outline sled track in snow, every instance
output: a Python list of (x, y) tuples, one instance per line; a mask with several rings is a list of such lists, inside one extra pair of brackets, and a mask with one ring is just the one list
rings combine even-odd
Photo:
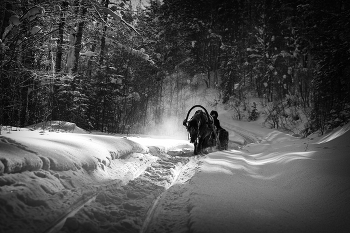
[(245, 145), (251, 143), (255, 143), (259, 141), (259, 138), (258, 140), (257, 136), (250, 132), (239, 127), (232, 125), (222, 123), (223, 127), (226, 128), (231, 129), (229, 130), (233, 131), (240, 136), (245, 140)]
[(159, 195), (148, 212), (146, 218), (143, 223), (140, 233), (146, 233), (150, 231), (150, 227), (152, 223), (154, 216), (157, 211), (156, 209), (157, 209), (159, 202), (161, 202), (164, 196), (166, 196), (168, 189), (172, 187), (177, 181), (179, 177), (179, 176), (191, 161), (189, 161), (185, 164), (176, 172), (172, 182), (161, 195)]
[(75, 204), (63, 215), (59, 218), (49, 227), (43, 232), (46, 233), (54, 233), (59, 231), (63, 226), (67, 218), (75, 215), (80, 209), (86, 205), (87, 205), (96, 198), (96, 194), (89, 197), (85, 198)]
[[(74, 231), (82, 231), (109, 232), (113, 231), (118, 232), (146, 232), (149, 224), (152, 220), (153, 211), (157, 205), (158, 201), (161, 197), (174, 183), (184, 167), (192, 158), (188, 157), (172, 156), (165, 154), (161, 154), (158, 159), (154, 162), (136, 178), (123, 185), (119, 182), (115, 181), (110, 184), (105, 184), (100, 186), (94, 194), (90, 192), (89, 196), (74, 205), (50, 227), (43, 232), (48, 233)], [(66, 221), (69, 217), (70, 222), (79, 222), (73, 226)]]
[(244, 138), (245, 142), (245, 144), (254, 143), (257, 141), (256, 139), (250, 136), (245, 133), (239, 132), (241, 131), (236, 130), (235, 133), (239, 135), (243, 138)]

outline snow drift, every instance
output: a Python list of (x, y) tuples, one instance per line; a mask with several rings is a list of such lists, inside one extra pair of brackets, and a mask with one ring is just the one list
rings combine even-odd
[(236, 147), (226, 151), (213, 151), (209, 154), (195, 157), (191, 156), (193, 147), (188, 141), (145, 137), (121, 137), (106, 135), (67, 133), (23, 129), (0, 135), (0, 206), (0, 232), (196, 232), (350, 232), (350, 155), (350, 136), (349, 125), (337, 129), (322, 137), (315, 135), (302, 139), (277, 131), (263, 128), (257, 123), (237, 122), (222, 114), (222, 125), (230, 131), (231, 139), (239, 142), (241, 150)]

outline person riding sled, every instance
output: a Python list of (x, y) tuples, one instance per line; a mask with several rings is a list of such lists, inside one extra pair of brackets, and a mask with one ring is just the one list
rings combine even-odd
[[(210, 115), (213, 119), (216, 130), (215, 134), (214, 134), (216, 138), (217, 142), (217, 147), (219, 150), (223, 148), (222, 147), (223, 145), (226, 150), (227, 148), (226, 143), (222, 143), (224, 142), (222, 141), (227, 139), (228, 142), (228, 136), (227, 132), (224, 128), (221, 127), (220, 122), (218, 118), (219, 115), (217, 111), (214, 110), (210, 112)], [(227, 135), (223, 135), (226, 134), (227, 134)]]
[(223, 129), (220, 124), (220, 121), (218, 119), (218, 112), (214, 110), (213, 109), (210, 113), (210, 114), (213, 118), (214, 124), (216, 127), (217, 132), (218, 134), (219, 130)]

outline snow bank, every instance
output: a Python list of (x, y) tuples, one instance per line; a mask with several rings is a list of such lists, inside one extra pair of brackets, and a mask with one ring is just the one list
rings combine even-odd
[[(348, 131), (350, 130), (350, 123), (342, 127), (340, 127), (327, 134), (319, 139), (318, 144), (326, 143), (336, 139), (338, 140), (336, 141), (340, 140), (344, 140), (345, 138), (349, 138), (349, 136), (350, 136)], [(340, 138), (339, 140), (340, 136), (342, 136), (341, 139)], [(342, 143), (337, 143), (340, 144)]]
[(0, 159), (1, 163), (0, 168), (0, 174), (5, 173), (12, 173), (39, 170), (39, 169), (57, 171), (79, 170), (83, 168), (87, 171), (95, 170), (100, 163), (103, 166), (108, 166), (112, 160), (122, 157), (131, 153), (146, 153), (148, 149), (134, 142), (122, 137), (117, 137), (100, 135), (80, 134), (72, 134), (52, 132), (32, 131), (13, 131), (0, 137), (0, 146), (1, 150)]
[[(118, 195), (125, 195), (122, 207), (129, 212), (141, 209), (133, 201), (139, 198), (147, 199), (142, 207), (142, 212), (147, 212), (148, 208), (152, 201), (166, 186), (170, 184), (180, 164), (189, 158), (179, 159), (169, 156), (158, 163), (159, 157), (151, 155), (149, 150), (165, 151), (183, 144), (175, 141), (163, 140), (146, 142), (140, 138), (133, 140), (120, 136), (67, 133), (67, 127), (64, 134), (61, 130), (51, 131), (22, 129), (0, 135), (0, 216), (1, 220), (0, 232), (46, 232), (60, 220), (64, 219), (70, 213), (78, 209), (88, 200), (95, 196), (94, 203), (106, 205), (111, 201), (118, 203), (122, 202), (110, 190), (122, 190)], [(102, 221), (106, 213), (104, 209), (99, 213), (99, 207), (95, 207), (96, 218), (88, 219), (87, 223)], [(142, 174), (142, 183), (134, 182), (129, 187), (128, 183)], [(68, 228), (75, 227), (71, 217), (65, 222)], [(112, 212), (105, 217), (119, 216), (119, 212)], [(144, 192), (150, 189), (153, 194), (145, 196)], [(142, 191), (138, 194), (132, 191), (136, 188)], [(164, 147), (165, 143), (170, 145)]]
[(138, 143), (147, 146), (151, 151), (152, 149), (152, 154), (166, 153), (173, 156), (189, 156), (193, 155), (193, 145), (189, 143), (189, 140), (169, 139), (162, 139), (162, 140), (155, 138), (149, 138), (133, 137), (129, 137), (129, 139)]
[(50, 121), (46, 122), (42, 122), (26, 127), (26, 128), (35, 130), (39, 130), (58, 131), (62, 132), (81, 133), (87, 133), (85, 130), (77, 126), (75, 123), (63, 121)]
[[(320, 139), (316, 138), (299, 139), (277, 131), (267, 134), (260, 143), (247, 145), (243, 151), (232, 150), (222, 153), (218, 152), (212, 153), (204, 158), (197, 174), (192, 178), (191, 186), (185, 187), (190, 194), (187, 201), (191, 207), (188, 220), (190, 227), (188, 231), (199, 232), (276, 232), (348, 232), (350, 228), (349, 218), (350, 214), (350, 158), (349, 154), (350, 146), (350, 133), (347, 125)], [(333, 139), (324, 143), (324, 138)]]
[(218, 151), (207, 155), (199, 160), (197, 171), (188, 183), (176, 185), (169, 190), (169, 194), (164, 196), (158, 205), (164, 208), (159, 207), (158, 214), (149, 228), (151, 232), (199, 232), (203, 233), (220, 232), (344, 232), (350, 232), (350, 141), (350, 133), (348, 125), (332, 132), (324, 137), (314, 136), (302, 139), (277, 131), (265, 129), (261, 130), (259, 124), (247, 123), (251, 126), (237, 125), (235, 121), (229, 123), (233, 129), (238, 127), (249, 132), (257, 132), (256, 136), (261, 137), (258, 143), (251, 143), (239, 150)]
[[(248, 125), (227, 121), (232, 128), (243, 134), (244, 140), (251, 138), (259, 142), (247, 144), (240, 150), (217, 151), (204, 156), (189, 157), (171, 156), (164, 154), (194, 148), (185, 140), (177, 140), (134, 137), (126, 138), (107, 135), (78, 134), (54, 132), (30, 131), (16, 131), (0, 136), (0, 220), (0, 232), (46, 232), (56, 225), (57, 220), (67, 219), (61, 232), (234, 232), (350, 232), (350, 155), (350, 133), (348, 125), (323, 137), (312, 136), (304, 139), (297, 138), (274, 130), (263, 129), (257, 124)], [(71, 211), (81, 207), (80, 211), (73, 216), (67, 216)], [(85, 203), (93, 197), (93, 201)]]

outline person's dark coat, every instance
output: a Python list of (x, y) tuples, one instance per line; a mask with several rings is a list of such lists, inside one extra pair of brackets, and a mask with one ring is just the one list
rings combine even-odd
[(214, 124), (217, 130), (218, 131), (222, 129), (221, 124), (220, 126), (220, 121), (218, 119), (218, 115), (217, 111), (213, 111), (215, 110), (211, 111), (210, 115), (213, 117)]

